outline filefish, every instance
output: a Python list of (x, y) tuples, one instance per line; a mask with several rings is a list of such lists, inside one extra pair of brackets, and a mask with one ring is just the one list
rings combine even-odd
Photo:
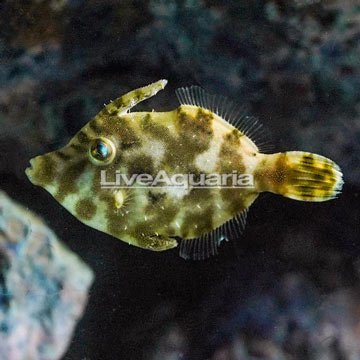
[[(31, 159), (26, 173), (31, 182), (46, 189), (58, 202), (83, 223), (135, 246), (156, 251), (162, 251), (176, 247), (180, 241), (180, 255), (184, 258), (203, 259), (218, 253), (218, 246), (225, 239), (238, 238), (242, 235), (249, 207), (262, 192), (271, 192), (296, 200), (321, 202), (335, 198), (341, 191), (343, 183), (341, 169), (329, 158), (307, 152), (296, 151), (268, 153), (256, 137), (260, 127), (256, 119), (244, 116), (236, 105), (224, 97), (210, 94), (196, 86), (181, 88), (175, 91), (181, 105), (172, 111), (130, 112), (135, 105), (164, 89), (167, 80), (159, 80), (153, 84), (131, 91), (108, 104), (61, 149)], [(128, 180), (141, 173), (154, 178), (160, 172), (165, 173), (170, 177), (177, 174), (192, 174), (196, 181), (208, 175), (248, 174), (247, 178), (241, 179), (249, 186), (234, 186), (232, 176), (225, 177), (225, 182), (215, 186), (197, 186), (188, 182), (185, 186), (141, 185), (134, 183), (124, 186), (103, 186), (103, 184), (117, 184), (117, 174), (126, 175)]]

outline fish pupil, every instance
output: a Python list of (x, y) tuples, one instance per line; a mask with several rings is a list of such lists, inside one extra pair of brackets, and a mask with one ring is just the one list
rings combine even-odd
[(99, 154), (104, 158), (106, 158), (107, 157), (109, 152), (105, 144), (104, 143), (100, 143), (99, 145), (98, 143), (97, 149), (96, 149), (98, 153)]
[(91, 153), (94, 158), (101, 161), (102, 160), (106, 160), (111, 154), (111, 150), (107, 144), (103, 141), (101, 140), (97, 140), (93, 145), (92, 150), (91, 148)]

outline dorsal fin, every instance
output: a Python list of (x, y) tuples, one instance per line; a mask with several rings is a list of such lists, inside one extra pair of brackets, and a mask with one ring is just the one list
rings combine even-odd
[(133, 90), (119, 97), (105, 106), (95, 117), (100, 117), (108, 115), (120, 115), (129, 111), (133, 107), (139, 103), (155, 95), (166, 86), (167, 80), (163, 79), (149, 85)]
[(232, 101), (225, 97), (220, 95), (214, 95), (206, 92), (205, 90), (198, 86), (193, 86), (187, 87), (178, 88), (175, 92), (180, 104), (197, 106), (211, 111), (235, 127), (253, 141), (261, 153), (269, 152), (273, 148), (270, 142), (266, 138), (266, 133), (256, 117), (246, 115), (247, 112), (245, 107), (241, 107)]
[(180, 256), (186, 260), (188, 259), (197, 260), (203, 260), (218, 254), (218, 247), (224, 239), (227, 241), (241, 236), (245, 228), (248, 208), (241, 213), (238, 214), (233, 218), (212, 231), (201, 236), (201, 237), (189, 239), (183, 239), (180, 244)]

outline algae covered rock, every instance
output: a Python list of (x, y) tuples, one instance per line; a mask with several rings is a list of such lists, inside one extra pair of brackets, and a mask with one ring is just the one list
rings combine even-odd
[(59, 359), (67, 349), (75, 326), (87, 303), (88, 291), (93, 279), (93, 272), (76, 255), (62, 245), (53, 232), (38, 218), (21, 206), (15, 203), (4, 193), (0, 191), (0, 349), (1, 359), (15, 360), (20, 359)]

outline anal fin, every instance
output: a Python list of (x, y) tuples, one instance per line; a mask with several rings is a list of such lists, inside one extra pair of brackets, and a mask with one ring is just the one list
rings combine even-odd
[(190, 259), (195, 260), (203, 260), (218, 254), (217, 246), (219, 245), (217, 237), (213, 235), (213, 231), (202, 236), (197, 238), (187, 239), (182, 239), (180, 246), (180, 253), (179, 251), (180, 256), (186, 260)]
[(244, 211), (238, 214), (233, 218), (212, 231), (197, 238), (185, 239), (181, 240), (179, 255), (186, 260), (190, 259), (195, 260), (203, 260), (218, 254), (218, 248), (223, 240), (235, 240), (241, 236), (245, 228), (248, 209), (245, 209)]

